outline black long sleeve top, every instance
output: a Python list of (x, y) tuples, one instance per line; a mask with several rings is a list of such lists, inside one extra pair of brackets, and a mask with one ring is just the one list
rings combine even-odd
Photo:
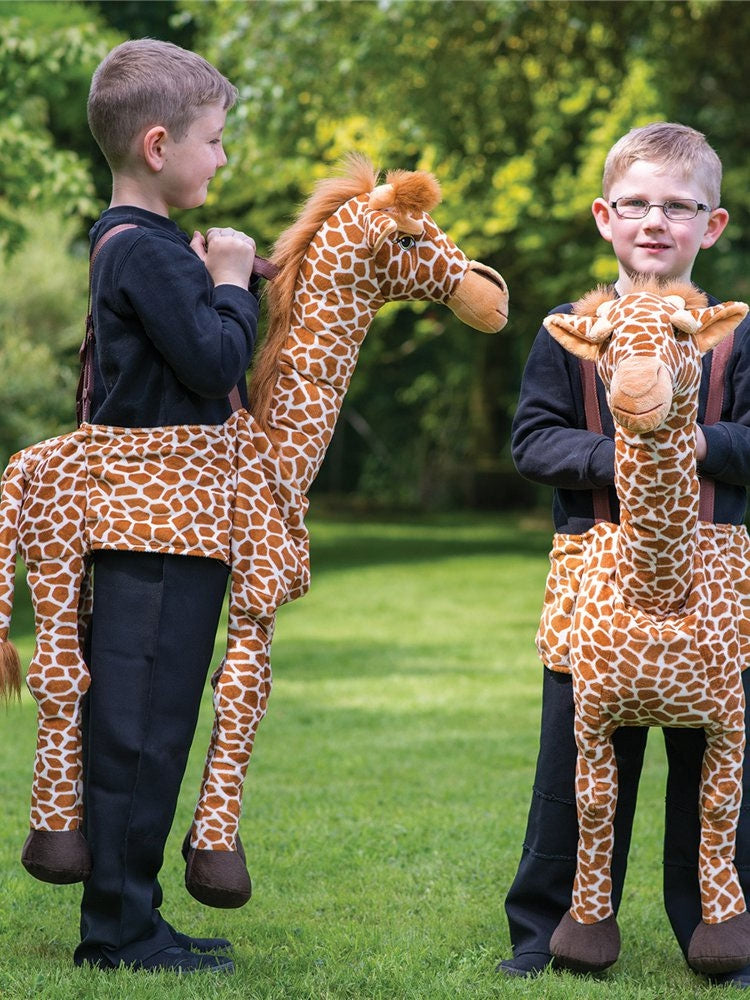
[(95, 263), (92, 285), (92, 307), (96, 344), (91, 422), (127, 427), (222, 423), (231, 414), (228, 393), (238, 384), (243, 404), (247, 405), (244, 375), (250, 363), (256, 339), (259, 307), (253, 292), (227, 283), (215, 287), (204, 264), (190, 246), (190, 238), (170, 219), (133, 207), (118, 207), (106, 210), (90, 231), (92, 247), (106, 231), (122, 223), (134, 223), (138, 228), (121, 232), (102, 246)]
[[(603, 429), (602, 435), (587, 430), (583, 394), (578, 359), (562, 348), (542, 326), (533, 344), (523, 374), (518, 405), (512, 426), (511, 447), (516, 468), (525, 479), (553, 487), (553, 519), (556, 532), (582, 534), (594, 524), (592, 489), (609, 487), (611, 516), (619, 521), (619, 505), (614, 487), (614, 424), (606, 402), (606, 392), (597, 374), (596, 382)], [(711, 351), (702, 357), (703, 373), (700, 387), (698, 420), (706, 439), (707, 453), (697, 472), (716, 480), (714, 523), (743, 524), (747, 502), (746, 487), (750, 482), (750, 315), (735, 331), (733, 349), (726, 369), (723, 405), (720, 423), (703, 425), (709, 386)], [(572, 304), (564, 304), (550, 312), (572, 312)], [(709, 296), (710, 305), (719, 301)]]

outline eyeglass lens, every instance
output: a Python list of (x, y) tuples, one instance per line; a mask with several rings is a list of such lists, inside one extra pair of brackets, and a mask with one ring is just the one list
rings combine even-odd
[(627, 198), (619, 198), (612, 204), (620, 216), (626, 218), (644, 218), (653, 207), (661, 208), (668, 219), (679, 221), (692, 219), (696, 216), (699, 208), (705, 208), (694, 200), (688, 199), (673, 200), (662, 203), (649, 203), (643, 199)]

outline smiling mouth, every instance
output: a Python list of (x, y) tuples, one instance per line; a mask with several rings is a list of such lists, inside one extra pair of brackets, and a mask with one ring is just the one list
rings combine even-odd
[(669, 245), (661, 243), (644, 243), (639, 245), (642, 249), (653, 250), (665, 250), (670, 248)]

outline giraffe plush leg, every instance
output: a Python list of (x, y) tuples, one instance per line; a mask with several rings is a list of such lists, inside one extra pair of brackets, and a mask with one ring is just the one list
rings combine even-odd
[(185, 881), (188, 892), (205, 905), (226, 908), (241, 907), (251, 896), (251, 885), (238, 832), (243, 786), (257, 728), (266, 711), (271, 682), (269, 653), (272, 625), (246, 616), (240, 630), (230, 607), (230, 624), (227, 656), (214, 682), (214, 727), (198, 803), (189, 837)]
[(734, 864), (735, 836), (741, 802), (742, 764), (744, 745), (744, 730), (706, 730), (707, 747), (704, 755), (701, 788), (701, 842), (699, 856), (699, 872), (703, 918), (692, 936), (688, 951), (688, 963), (698, 971), (709, 974), (734, 971), (750, 963), (750, 919)]
[(28, 581), (34, 605), (37, 636), (35, 652), (27, 674), (27, 685), (38, 705), (38, 724), (29, 835), (22, 850), (22, 862), (27, 871), (40, 880), (60, 884), (85, 881), (91, 870), (90, 851), (80, 829), (82, 820), (80, 715), (82, 699), (90, 684), (89, 672), (82, 657), (78, 631), (78, 601), (83, 574), (83, 560), (77, 556), (58, 561), (28, 559)]
[(558, 965), (579, 972), (601, 972), (615, 962), (620, 951), (620, 936), (611, 901), (611, 864), (614, 835), (613, 824), (617, 798), (617, 769), (612, 741), (586, 731), (576, 720), (576, 735), (579, 751), (577, 764), (576, 791), (579, 825), (579, 839), (576, 875), (571, 908), (562, 919), (551, 938), (550, 949)]

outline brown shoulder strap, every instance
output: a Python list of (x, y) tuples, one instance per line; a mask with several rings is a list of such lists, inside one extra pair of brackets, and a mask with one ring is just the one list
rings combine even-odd
[(121, 232), (139, 227), (135, 224), (131, 223), (123, 223), (115, 226), (105, 232), (96, 243), (91, 253), (90, 260), (89, 278), (91, 284), (91, 278), (93, 271), (93, 265), (100, 251), (107, 242), (113, 237)]
[[(734, 344), (734, 332), (723, 339), (712, 351), (707, 403), (703, 420), (706, 425), (717, 423), (720, 419), (723, 406), (725, 377), (728, 363)], [(714, 516), (715, 480), (702, 476), (699, 478), (700, 488), (699, 511), (699, 520), (703, 521), (712, 522)]]
[[(580, 371), (584, 400), (587, 429), (599, 434), (603, 434), (603, 430), (596, 386), (596, 367), (594, 362), (590, 361), (579, 360)], [(605, 521), (612, 522), (612, 517), (608, 487), (592, 490), (594, 513), (595, 522)]]
[(228, 398), (233, 413), (234, 412), (243, 408), (243, 404), (238, 386), (234, 386), (230, 392)]

